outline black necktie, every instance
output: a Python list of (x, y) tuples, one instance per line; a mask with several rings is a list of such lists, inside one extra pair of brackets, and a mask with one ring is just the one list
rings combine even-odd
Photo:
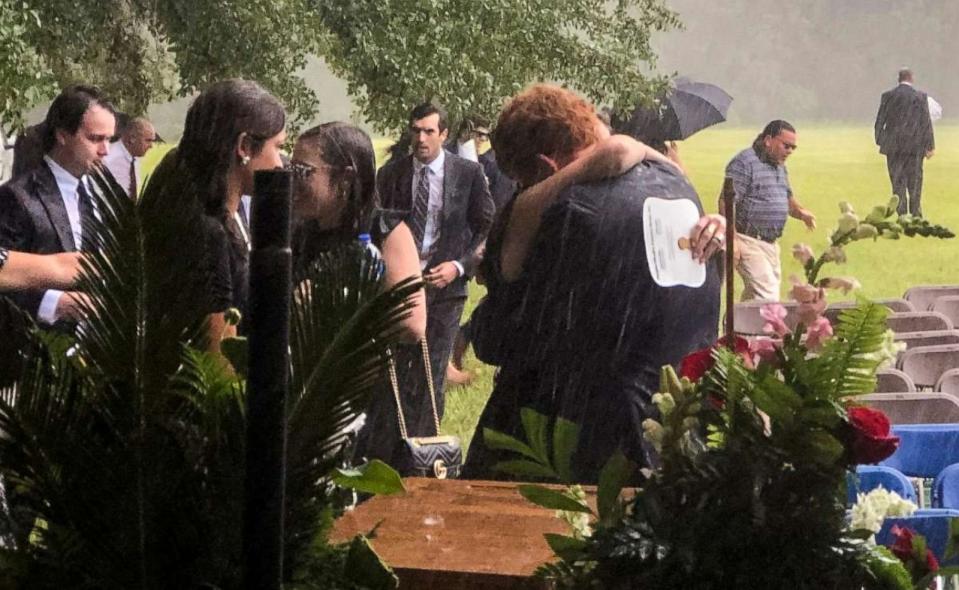
[(135, 199), (137, 196), (137, 182), (135, 162), (135, 158), (131, 158), (129, 173), (129, 179), (128, 194), (130, 197)]
[(78, 206), (80, 216), (81, 232), (81, 244), (76, 245), (80, 251), (87, 252), (93, 250), (93, 244), (91, 238), (92, 229), (91, 225), (94, 218), (94, 210), (91, 198), (86, 186), (86, 177), (80, 179), (77, 190)]
[(429, 168), (425, 165), (421, 170), (417, 185), (412, 211), (410, 228), (417, 246), (418, 251), (421, 251), (424, 237), (429, 205), (429, 177), (428, 179)]

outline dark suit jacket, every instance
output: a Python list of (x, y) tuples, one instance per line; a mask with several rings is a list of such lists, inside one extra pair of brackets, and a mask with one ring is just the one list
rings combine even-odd
[[(51, 170), (44, 162), (38, 167), (28, 173), (0, 186), (0, 246), (12, 250), (40, 254), (60, 253), (79, 250), (80, 245), (75, 244), (68, 216), (58, 186)], [(17, 293), (11, 298), (35, 318), (43, 295), (42, 289)]]
[[(444, 289), (446, 296), (466, 296), (466, 283), (474, 272), (480, 259), (479, 251), (491, 226), (494, 213), (494, 207), (483, 169), (476, 163), (447, 152), (445, 156), (443, 207), (439, 241), (427, 269), (445, 261), (459, 261), (466, 273)], [(405, 211), (409, 215), (412, 209), (413, 156), (408, 156), (382, 167), (377, 176), (377, 187), (383, 208)]]
[(926, 93), (917, 90), (908, 84), (899, 84), (897, 87), (882, 94), (881, 101), (875, 124), (875, 139), (881, 154), (906, 153), (924, 153), (935, 148), (934, 137)]
[[(642, 421), (655, 413), (649, 408), (652, 394), (657, 391), (661, 366), (678, 364), (686, 354), (714, 343), (717, 335), (721, 283), (716, 257), (707, 263), (705, 283), (699, 287), (662, 287), (655, 283), (649, 269), (645, 242), (644, 205), (648, 197), (691, 200), (702, 211), (696, 192), (682, 174), (660, 164), (642, 164), (621, 177), (568, 188), (545, 213), (520, 280), (506, 284), (496, 271), (504, 220), (497, 221), (483, 265), (493, 312), (484, 317), (495, 325), (476, 326), (485, 319), (473, 315), (474, 330), (498, 331), (502, 336), (500, 368), (492, 394), (476, 431), (486, 427), (513, 435), (521, 435), (520, 408), (531, 407), (550, 416), (563, 416), (581, 425), (580, 444), (573, 461), (582, 480), (595, 482), (601, 467), (619, 446), (633, 459), (643, 464)], [(484, 449), (479, 435), (468, 453), (469, 478), (495, 477), (488, 468), (507, 454)]]

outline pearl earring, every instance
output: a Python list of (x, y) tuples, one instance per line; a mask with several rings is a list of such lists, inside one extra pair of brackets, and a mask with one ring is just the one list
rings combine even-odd
[(244, 166), (248, 165), (250, 161), (250, 156), (245, 155), (241, 157), (241, 164)]

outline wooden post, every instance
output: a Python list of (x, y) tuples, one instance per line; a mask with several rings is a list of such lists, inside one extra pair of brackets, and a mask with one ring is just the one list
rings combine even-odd
[(726, 234), (725, 269), (726, 303), (724, 329), (727, 345), (731, 350), (735, 350), (735, 330), (734, 315), (735, 299), (734, 288), (735, 284), (734, 273), (734, 242), (736, 233), (735, 224), (735, 202), (730, 192), (723, 200), (724, 208), (724, 215), (726, 219)]
[(282, 586), (284, 494), (286, 438), (286, 402), (289, 385), (289, 336), (292, 260), (291, 247), (291, 194), (292, 176), (288, 171), (256, 171), (251, 220), (252, 248), (250, 255), (250, 280), (248, 330), (249, 342), (249, 372), (247, 386), (247, 414), (246, 465), (243, 544), (244, 586), (247, 590), (280, 590)]

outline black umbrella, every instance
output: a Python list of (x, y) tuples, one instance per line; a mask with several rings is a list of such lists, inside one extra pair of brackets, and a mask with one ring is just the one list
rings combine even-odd
[(622, 132), (644, 140), (682, 140), (707, 127), (725, 121), (729, 106), (733, 99), (727, 92), (712, 84), (691, 81), (687, 79), (679, 79), (674, 87), (653, 107), (643, 105), (636, 109), (622, 128)]

